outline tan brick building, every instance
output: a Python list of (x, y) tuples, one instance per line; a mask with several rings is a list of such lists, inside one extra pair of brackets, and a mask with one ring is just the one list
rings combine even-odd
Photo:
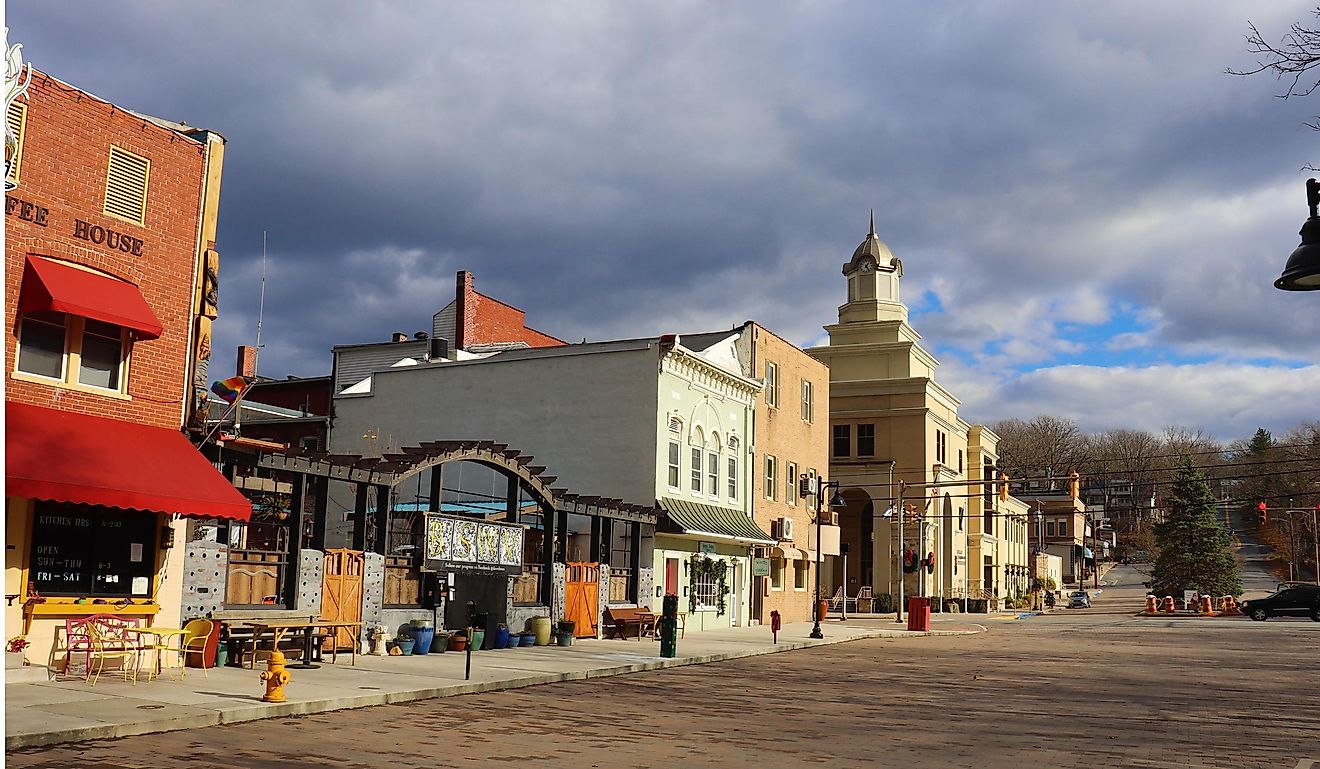
[[(780, 543), (765, 552), (770, 562), (770, 575), (758, 578), (753, 597), (753, 614), (768, 624), (771, 611), (779, 611), (783, 622), (809, 621), (816, 582), (814, 494), (804, 497), (799, 494), (799, 477), (818, 478), (828, 466), (829, 405), (829, 371), (825, 365), (758, 323), (747, 323), (741, 344), (747, 345), (751, 367), (765, 385), (754, 410), (753, 473), (753, 520)], [(837, 554), (837, 547), (831, 545), (821, 557), (826, 564)], [(837, 527), (828, 524), (824, 529), (837, 533)], [(822, 539), (837, 544), (837, 536)]]

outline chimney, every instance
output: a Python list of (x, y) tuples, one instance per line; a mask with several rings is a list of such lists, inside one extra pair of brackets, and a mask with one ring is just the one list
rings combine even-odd
[(408, 335), (403, 332), (394, 332), (392, 335), (391, 341), (395, 343), (403, 342), (408, 341)]
[(255, 377), (256, 353), (256, 347), (248, 345), (240, 345), (237, 349), (236, 374), (247, 377)]
[(473, 341), (468, 333), (469, 327), (475, 327), (476, 315), (474, 280), (471, 272), (465, 270), (456, 272), (456, 309), (454, 337), (454, 350), (462, 350)]

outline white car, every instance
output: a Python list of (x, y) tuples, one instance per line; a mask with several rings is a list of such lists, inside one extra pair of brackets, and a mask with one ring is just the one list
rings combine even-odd
[(1079, 590), (1069, 593), (1067, 608), (1091, 608), (1091, 601), (1089, 593), (1084, 590)]

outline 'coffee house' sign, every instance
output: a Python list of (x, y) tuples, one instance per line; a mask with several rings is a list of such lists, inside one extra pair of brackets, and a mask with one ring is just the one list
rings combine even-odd
[[(136, 256), (143, 256), (144, 241), (140, 239), (118, 231), (74, 218), (73, 236), (113, 251), (118, 251)], [(48, 227), (50, 213), (48, 208), (27, 200), (11, 195), (5, 195), (5, 214), (44, 227)]]

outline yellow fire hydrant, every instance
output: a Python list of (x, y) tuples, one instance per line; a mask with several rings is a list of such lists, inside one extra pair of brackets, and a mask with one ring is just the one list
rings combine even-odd
[(291, 680), (291, 675), (285, 668), (286, 659), (282, 652), (273, 649), (268, 660), (268, 670), (260, 674), (260, 679), (266, 682), (266, 692), (262, 699), (267, 702), (285, 702), (284, 687)]

